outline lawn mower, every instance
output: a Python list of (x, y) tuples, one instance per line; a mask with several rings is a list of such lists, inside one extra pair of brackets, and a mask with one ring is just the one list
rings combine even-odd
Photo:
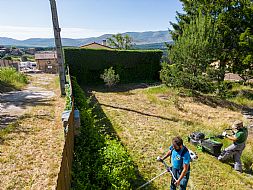
[(201, 150), (210, 154), (216, 157), (218, 157), (221, 153), (221, 149), (224, 143), (216, 141), (215, 139), (224, 139), (224, 138), (227, 133), (227, 131), (231, 131), (230, 133), (234, 134), (233, 130), (231, 129), (225, 129), (225, 131), (221, 134), (223, 135), (218, 135), (206, 138), (204, 133), (200, 132), (195, 132), (191, 133), (188, 137), (188, 142), (196, 146)]

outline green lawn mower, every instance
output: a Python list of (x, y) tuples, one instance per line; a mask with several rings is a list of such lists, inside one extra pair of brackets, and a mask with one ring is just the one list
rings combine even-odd
[[(188, 142), (189, 142), (194, 145), (198, 147), (197, 148), (204, 152), (206, 152), (216, 157), (218, 157), (221, 153), (221, 149), (223, 145), (223, 143), (221, 142), (219, 142), (215, 139), (224, 139), (224, 136), (222, 135), (218, 135), (206, 138), (205, 134), (201, 132), (192, 132), (188, 137)], [(229, 131), (233, 129), (225, 129), (225, 131)]]

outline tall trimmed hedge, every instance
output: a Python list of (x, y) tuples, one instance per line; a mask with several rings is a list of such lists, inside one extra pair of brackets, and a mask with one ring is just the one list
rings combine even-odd
[(71, 76), (76, 76), (79, 83), (84, 84), (93, 84), (104, 83), (100, 76), (104, 71), (106, 69), (113, 67), (117, 74), (119, 74), (121, 83), (148, 81), (159, 80), (159, 72), (161, 68), (160, 62), (163, 52), (159, 50), (113, 50), (91, 49), (82, 49), (78, 48), (74, 49), (65, 49), (65, 61), (68, 66), (69, 64)]

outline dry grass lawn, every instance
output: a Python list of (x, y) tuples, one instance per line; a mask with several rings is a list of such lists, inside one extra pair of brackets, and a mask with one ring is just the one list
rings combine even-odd
[[(175, 91), (162, 86), (143, 89), (138, 89), (122, 92), (103, 92), (99, 90), (94, 90), (93, 93), (101, 105), (103, 110), (111, 122), (121, 141), (126, 148), (133, 159), (144, 179), (149, 180), (162, 172), (164, 168), (160, 163), (156, 162), (156, 157), (163, 154), (161, 153), (170, 146), (171, 140), (174, 136), (178, 135), (182, 136), (186, 145), (193, 151), (197, 151), (199, 158), (197, 162), (192, 163), (192, 170), (190, 180), (188, 184), (189, 189), (202, 190), (216, 189), (219, 190), (240, 190), (253, 189), (253, 176), (249, 175), (245, 173), (241, 174), (234, 171), (229, 165), (219, 162), (216, 158), (205, 153), (200, 152), (186, 141), (187, 137), (191, 132), (200, 131), (210, 134), (220, 134), (226, 128), (236, 119), (241, 119), (248, 123), (243, 117), (240, 111), (235, 111), (238, 106), (221, 101), (219, 105), (201, 102), (197, 98), (178, 96)], [(169, 189), (170, 179), (170, 175), (166, 174), (153, 182), (155, 189)], [(247, 151), (253, 151), (253, 141), (251, 136), (248, 141), (247, 147)]]
[(31, 79), (31, 85), (45, 90), (46, 91), (53, 91), (56, 95), (52, 98), (43, 100), (43, 103), (35, 104), (27, 109), (24, 115), (22, 115), (14, 125), (13, 130), (4, 136), (2, 141), (0, 144), (0, 189), (37, 189), (54, 189), (56, 185), (57, 176), (60, 168), (61, 158), (64, 141), (64, 137), (61, 119), (61, 114), (65, 106), (65, 99), (60, 97), (59, 85), (57, 81), (57, 76), (43, 74), (41, 75), (34, 75)]

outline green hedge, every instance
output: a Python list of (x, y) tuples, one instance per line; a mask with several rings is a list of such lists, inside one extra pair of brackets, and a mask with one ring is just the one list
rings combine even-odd
[(112, 66), (116, 72), (120, 77), (120, 82), (123, 83), (159, 80), (159, 72), (161, 68), (160, 62), (163, 52), (159, 50), (141, 50), (113, 50), (91, 49), (82, 49), (64, 49), (65, 55), (65, 60), (66, 64), (70, 66), (70, 72), (71, 76), (76, 76), (79, 83), (86, 84), (93, 84), (104, 83), (100, 76), (104, 71)]

